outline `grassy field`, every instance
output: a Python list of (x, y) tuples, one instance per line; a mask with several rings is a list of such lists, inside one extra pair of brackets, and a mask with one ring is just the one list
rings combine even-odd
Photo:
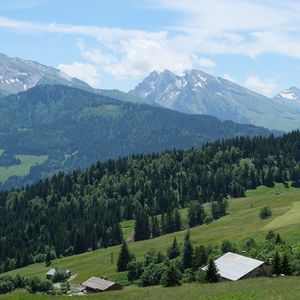
[[(31, 167), (38, 164), (42, 164), (43, 162), (47, 160), (48, 156), (25, 155), (16, 155), (16, 158), (20, 160), (21, 164), (17, 165), (13, 165), (8, 167), (0, 167), (0, 182), (5, 182), (9, 177), (14, 176), (25, 176), (29, 174), (30, 170)], [(0, 156), (4, 152), (0, 150)]]
[[(111, 292), (84, 297), (80, 296), (74, 296), (70, 299), (78, 300), (82, 299), (95, 300), (168, 300), (253, 300), (296, 300), (300, 299), (300, 289), (299, 278), (293, 277), (287, 277), (285, 278), (260, 278), (245, 280), (237, 282), (224, 282), (216, 284), (200, 284), (196, 283), (183, 285), (179, 287), (169, 288), (165, 288), (158, 286), (145, 288), (141, 288), (133, 286), (127, 287), (121, 291)], [(0, 300), (45, 300), (50, 299), (61, 300), (65, 300), (69, 298), (68, 296), (56, 296), (56, 297), (37, 295), (30, 295), (20, 292), (12, 294), (0, 296)]]
[[(197, 227), (191, 229), (191, 239), (195, 245), (206, 244), (220, 244), (223, 240), (228, 239), (241, 245), (246, 238), (252, 237), (258, 240), (263, 240), (268, 230), (272, 229), (281, 234), (288, 244), (300, 243), (300, 189), (286, 188), (282, 185), (277, 185), (273, 188), (260, 187), (256, 190), (248, 191), (246, 198), (233, 199), (229, 200), (229, 214), (210, 224)], [(296, 278), (272, 279), (265, 278), (245, 281), (238, 283), (220, 283), (217, 289), (209, 285), (189, 285), (188, 289), (181, 287), (174, 289), (163, 289), (159, 287), (144, 289), (129, 287), (120, 293), (113, 293), (113, 296), (107, 294), (95, 299), (168, 299), (173, 292), (179, 299), (300, 299), (300, 287), (296, 289), (295, 282), (299, 285), (300, 279)], [(80, 255), (54, 260), (51, 266), (70, 269), (73, 274), (77, 274), (72, 283), (78, 284), (92, 276), (105, 276), (113, 280), (120, 280), (125, 279), (126, 274), (116, 272), (116, 263), (120, 246), (108, 248), (86, 253)], [(129, 248), (136, 256), (138, 260), (143, 258), (144, 254), (151, 249), (161, 250), (165, 253), (175, 235), (181, 244), (186, 231), (176, 233), (149, 240), (137, 242), (129, 242)], [(40, 275), (43, 279), (49, 268), (42, 264), (34, 264), (8, 273), (13, 274), (19, 273), (25, 276)], [(276, 293), (271, 297), (264, 297), (263, 283), (283, 292), (286, 286), (294, 287), (293, 294), (290, 298), (284, 297), (285, 293)], [(122, 223), (122, 227), (127, 240), (132, 241), (134, 221), (127, 221)], [(267, 205), (271, 207), (273, 213), (271, 218), (266, 220), (260, 220), (259, 216), (260, 208)], [(25, 299), (16, 295), (15, 298), (8, 297), (7, 299)], [(186, 209), (182, 213), (184, 220), (186, 217)], [(260, 289), (259, 294), (255, 293), (256, 287)], [(226, 289), (226, 298), (222, 296)], [(110, 261), (113, 254), (113, 263)], [(279, 284), (284, 283), (280, 289)], [(229, 291), (232, 291), (232, 298), (230, 295)], [(284, 291), (288, 294), (288, 288)], [(296, 292), (298, 297), (294, 297)], [(204, 298), (199, 298), (201, 294)]]

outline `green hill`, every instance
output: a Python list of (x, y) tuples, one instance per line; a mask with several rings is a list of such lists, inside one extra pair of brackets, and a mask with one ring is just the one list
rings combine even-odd
[[(52, 175), (60, 170), (67, 171), (86, 167), (98, 160), (102, 161), (132, 154), (158, 152), (173, 148), (182, 149), (199, 146), (217, 139), (233, 137), (239, 135), (253, 136), (258, 135), (270, 135), (269, 130), (251, 125), (243, 125), (225, 121), (223, 122), (214, 117), (198, 115), (193, 116), (158, 107), (121, 101), (81, 90), (64, 86), (37, 86), (17, 95), (10, 95), (0, 99), (0, 142), (1, 148), (15, 155), (44, 155), (49, 157), (44, 163), (31, 167), (29, 174), (25, 177), (17, 177), (18, 173), (12, 174), (16, 176), (4, 181), (5, 176), (0, 176), (3, 180), (0, 184), (0, 188), (10, 188), (33, 182), (45, 177)], [(120, 96), (119, 92), (115, 95), (111, 94), (111, 91), (105, 91), (108, 96)]]
[[(230, 199), (229, 214), (211, 224), (199, 226), (191, 229), (191, 237), (194, 245), (220, 244), (223, 240), (228, 239), (241, 245), (245, 239), (251, 237), (259, 241), (264, 240), (266, 234), (269, 229), (273, 229), (281, 235), (290, 246), (300, 242), (300, 233), (299, 229), (300, 223), (300, 189), (290, 187), (286, 189), (281, 183), (272, 188), (260, 187), (255, 190), (249, 191), (246, 198)], [(299, 279), (295, 277), (277, 279), (265, 278), (246, 280), (235, 283), (225, 282), (214, 285), (189, 284), (176, 288), (151, 287), (151, 288), (126, 287), (124, 291), (104, 294), (100, 296), (91, 297), (87, 299), (138, 299), (169, 299), (171, 294), (173, 299), (282, 299), (298, 299), (300, 292), (299, 284), (295, 284)], [(51, 263), (51, 267), (67, 268), (72, 270), (73, 274), (78, 274), (71, 283), (79, 283), (92, 276), (105, 276), (114, 280), (123, 280), (127, 273), (116, 273), (116, 261), (120, 246), (116, 246), (79, 255), (55, 260)], [(185, 232), (183, 231), (149, 240), (129, 243), (129, 248), (136, 256), (139, 261), (149, 249), (161, 250), (165, 253), (175, 235), (181, 243)], [(7, 274), (21, 274), (25, 276), (39, 275), (44, 279), (47, 269), (43, 263), (28, 266), (24, 268), (12, 271)], [(272, 218), (265, 220), (260, 220), (259, 211), (264, 205), (269, 205), (273, 212)], [(133, 234), (133, 223), (128, 221), (122, 223), (123, 230), (125, 230), (127, 238)], [(24, 296), (10, 295), (2, 299), (29, 299)], [(47, 299), (47, 297), (37, 296), (29, 296), (33, 299)], [(298, 220), (290, 218), (291, 214), (298, 216)], [(111, 252), (114, 256), (114, 264), (111, 263)], [(184, 219), (186, 210), (181, 210)]]

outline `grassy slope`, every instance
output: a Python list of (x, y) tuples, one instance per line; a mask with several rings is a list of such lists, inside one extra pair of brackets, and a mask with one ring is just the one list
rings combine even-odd
[[(292, 188), (285, 189), (281, 184), (272, 189), (261, 187), (254, 191), (248, 191), (248, 198), (234, 199), (230, 200), (229, 214), (209, 225), (204, 225), (191, 229), (191, 236), (194, 244), (220, 244), (222, 240), (228, 239), (241, 244), (246, 237), (253, 237), (260, 240), (264, 239), (268, 224), (272, 224), (273, 220), (287, 213), (290, 209), (294, 209), (295, 202), (300, 201), (300, 190)], [(120, 246), (107, 248), (75, 256), (54, 260), (52, 266), (70, 269), (73, 274), (78, 274), (72, 283), (79, 283), (87, 279), (92, 276), (106, 276), (114, 280), (125, 278), (125, 274), (116, 272), (116, 262)], [(136, 255), (137, 259), (142, 259), (143, 255), (150, 249), (161, 250), (165, 252), (167, 248), (171, 243), (174, 236), (177, 236), (179, 243), (183, 241), (185, 231), (167, 235), (151, 240), (129, 243), (130, 250)], [(276, 226), (275, 230), (280, 233), (287, 242), (292, 244), (300, 241), (300, 229), (299, 231), (300, 217), (298, 224), (293, 217), (290, 223), (286, 220), (283, 227)], [(47, 269), (43, 263), (28, 266), (18, 270), (11, 271), (10, 274), (15, 274), (19, 273), (26, 276), (37, 275), (44, 277), (49, 267)], [(273, 212), (272, 218), (268, 220), (260, 220), (258, 216), (261, 206), (269, 205)], [(132, 235), (133, 227), (133, 221), (125, 221), (123, 225), (127, 237)], [(276, 195), (275, 191), (283, 191), (283, 195)], [(113, 253), (114, 263), (111, 263), (111, 253)]]
[[(7, 167), (0, 167), (0, 182), (5, 182), (9, 177), (14, 176), (25, 176), (29, 174), (30, 170), (31, 167), (38, 164), (42, 164), (43, 162), (47, 160), (48, 156), (24, 155), (16, 155), (16, 159), (20, 159), (21, 163), (20, 165), (14, 165)], [(0, 156), (3, 152), (1, 154), (1, 149), (0, 152)]]
[[(111, 292), (84, 297), (80, 296), (74, 296), (70, 299), (78, 300), (82, 299), (95, 300), (155, 300), (239, 300), (298, 300), (300, 297), (300, 291), (299, 278), (293, 277), (287, 278), (275, 278), (277, 279), (268, 278), (250, 279), (237, 282), (224, 282), (216, 284), (200, 284), (196, 283), (183, 285), (179, 287), (169, 288), (165, 288), (158, 286), (145, 288), (133, 287), (128, 287), (121, 291), (115, 292)], [(65, 300), (69, 298), (68, 296), (58, 296), (54, 298), (50, 296), (34, 295), (30, 295), (18, 292), (13, 294), (0, 296), (0, 300), (54, 300)]]

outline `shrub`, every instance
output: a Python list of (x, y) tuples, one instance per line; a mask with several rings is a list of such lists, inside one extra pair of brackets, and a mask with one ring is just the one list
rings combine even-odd
[(271, 217), (272, 216), (272, 212), (270, 208), (266, 206), (262, 208), (260, 212), (260, 215), (259, 215), (261, 219), (267, 219)]
[(158, 285), (160, 282), (162, 275), (164, 271), (164, 268), (162, 264), (158, 264), (156, 265), (152, 263), (147, 267), (145, 269), (142, 275), (141, 276), (140, 285), (143, 286), (151, 286)]
[(222, 240), (221, 250), (223, 254), (227, 253), (228, 252), (234, 252), (236, 251), (236, 247), (232, 242), (228, 240), (224, 240), (223, 242)]
[(66, 280), (69, 276), (69, 275), (66, 271), (61, 269), (57, 269), (57, 270), (55, 274), (52, 279), (53, 284), (54, 283), (58, 282), (62, 282)]
[(200, 267), (199, 269), (195, 274), (195, 279), (197, 282), (204, 283), (206, 282), (206, 271), (202, 270)]
[(177, 286), (181, 284), (180, 280), (181, 280), (182, 275), (180, 271), (176, 266), (175, 264), (171, 263), (168, 267), (167, 265), (162, 275), (160, 283), (165, 287), (168, 287)]
[(47, 280), (43, 280), (40, 278), (36, 276), (30, 278), (28, 284), (27, 290), (31, 293), (35, 293), (39, 292), (44, 293), (50, 293), (53, 289), (53, 285), (51, 281)]

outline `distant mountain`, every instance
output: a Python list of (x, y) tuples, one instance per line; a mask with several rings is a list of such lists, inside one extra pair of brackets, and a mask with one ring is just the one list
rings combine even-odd
[[(43, 177), (48, 176), (59, 170), (67, 171), (87, 166), (96, 161), (132, 154), (158, 152), (168, 149), (177, 148), (185, 149), (193, 146), (197, 147), (205, 143), (218, 139), (232, 137), (239, 135), (270, 135), (269, 130), (251, 125), (243, 125), (234, 123), (230, 121), (221, 121), (215, 117), (198, 115), (188, 115), (168, 109), (141, 104), (136, 104), (117, 100), (81, 90), (64, 86), (45, 86), (39, 85), (27, 91), (0, 99), (0, 147), (7, 155), (11, 161), (15, 161), (13, 155), (45, 155), (49, 157), (44, 163), (31, 167), (29, 176), (25, 178), (12, 177), (1, 186), (6, 188), (32, 182)], [(3, 161), (7, 168), (11, 165), (7, 162)]]
[(147, 77), (133, 90), (129, 93), (151, 101), (165, 107), (189, 114), (205, 114), (215, 116), (223, 120), (230, 120), (240, 123), (249, 123), (274, 129), (285, 130), (300, 128), (300, 115), (287, 107), (280, 103), (276, 103), (271, 99), (247, 89), (223, 78), (215, 77), (198, 70), (189, 70), (185, 72), (183, 76), (179, 76), (167, 70), (162, 73), (153, 72)]
[(71, 77), (59, 70), (39, 63), (34, 61), (21, 59), (22, 58), (12, 58), (0, 53), (0, 97), (4, 94), (15, 94), (19, 92), (25, 91), (32, 87), (39, 85), (63, 85), (71, 87), (79, 88), (86, 91), (95, 93), (120, 100), (139, 103), (146, 103), (147, 101), (143, 99), (118, 90), (108, 90), (94, 89), (86, 83), (78, 79)]
[(292, 109), (295, 109), (299, 111), (300, 113), (300, 89), (296, 87), (292, 87), (285, 90), (284, 90), (274, 97), (273, 99), (275, 102), (288, 107)]
[(153, 102), (149, 100), (124, 92), (121, 91), (116, 89), (111, 90), (99, 89), (94, 89), (93, 92), (100, 95), (111, 98), (116, 99), (121, 101), (144, 104), (148, 104), (153, 105)]
[(26, 60), (19, 58), (11, 58), (3, 54), (0, 54), (0, 90), (4, 91), (8, 93), (16, 93), (27, 90), (32, 87), (43, 84), (58, 84), (85, 89), (88, 90), (92, 90), (92, 88), (84, 82), (74, 78), (69, 77), (68, 75), (57, 69), (38, 63), (34, 61)]

